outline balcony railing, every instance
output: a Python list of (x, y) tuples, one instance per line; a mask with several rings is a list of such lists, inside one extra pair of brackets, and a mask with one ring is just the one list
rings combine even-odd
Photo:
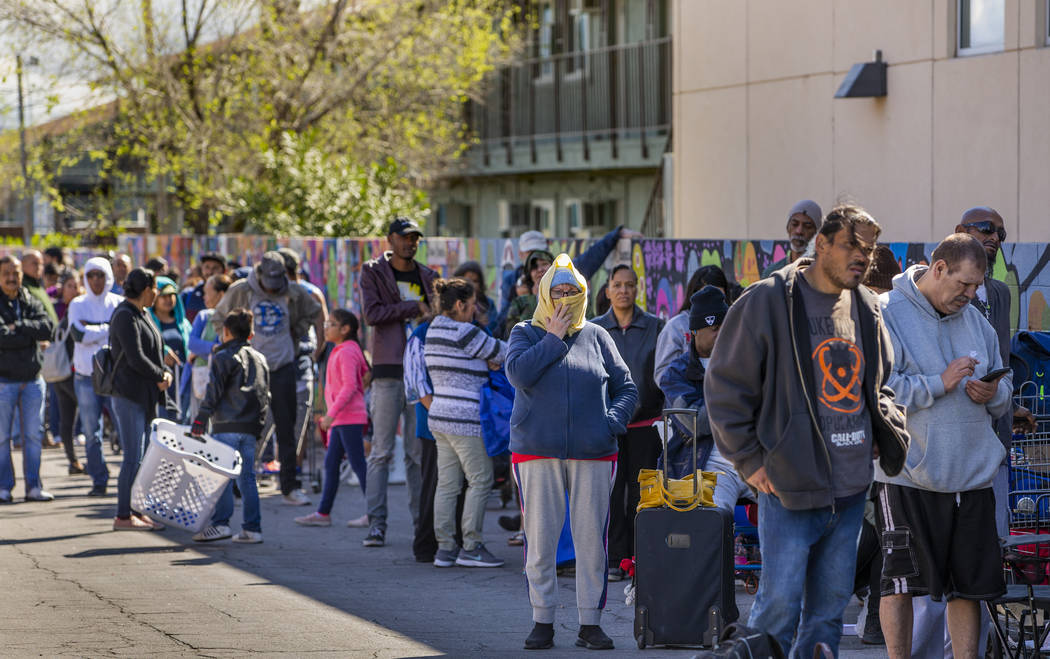
[(671, 38), (662, 39), (518, 61), (492, 74), (484, 101), (467, 104), (467, 121), (477, 137), (485, 166), (494, 158), (504, 158), (508, 165), (514, 164), (515, 148), (528, 144), (531, 162), (537, 162), (537, 144), (554, 143), (558, 161), (563, 159), (563, 141), (582, 141), (583, 158), (589, 161), (591, 141), (609, 140), (613, 159), (619, 157), (619, 139), (640, 136), (643, 158), (650, 158), (650, 147), (661, 149), (663, 140), (650, 141), (652, 134), (669, 130), (671, 122)]

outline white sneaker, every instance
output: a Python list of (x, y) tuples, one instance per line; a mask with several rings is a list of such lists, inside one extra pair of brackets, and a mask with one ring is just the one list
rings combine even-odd
[(283, 496), (283, 504), (291, 506), (300, 506), (311, 505), (311, 501), (302, 489), (296, 489)]
[(245, 544), (257, 544), (263, 542), (263, 537), (261, 532), (257, 532), (245, 530), (242, 529), (239, 534), (233, 537), (233, 542)]
[(83, 433), (75, 435), (75, 443), (80, 446), (86, 445), (86, 437)]
[(294, 518), (294, 523), (305, 526), (331, 527), (331, 519), (330, 515), (323, 515), (318, 512), (314, 512), (308, 515)]
[(44, 502), (49, 502), (54, 500), (54, 496), (48, 492), (39, 487), (35, 487), (28, 491), (25, 497), (25, 501)]
[(231, 527), (224, 525), (210, 525), (192, 536), (193, 540), (199, 542), (211, 542), (231, 538), (232, 534)]
[(358, 518), (349, 520), (346, 525), (351, 528), (365, 528), (369, 526), (369, 518), (367, 514), (366, 514)]

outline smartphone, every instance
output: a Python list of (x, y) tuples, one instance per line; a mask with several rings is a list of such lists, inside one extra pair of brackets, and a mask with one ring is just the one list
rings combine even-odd
[(1011, 369), (1007, 367), (998, 369), (992, 371), (979, 378), (980, 381), (985, 382), (992, 382), (1011, 371)]

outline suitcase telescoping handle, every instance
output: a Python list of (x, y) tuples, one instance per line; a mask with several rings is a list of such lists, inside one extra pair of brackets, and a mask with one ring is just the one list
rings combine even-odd
[(700, 479), (696, 475), (698, 467), (697, 442), (698, 410), (693, 408), (668, 408), (663, 411), (662, 424), (663, 422), (662, 444), (664, 460), (664, 468), (662, 472), (663, 484), (665, 491), (669, 490), (668, 465), (668, 437), (672, 429), (671, 422), (675, 416), (686, 416), (691, 417), (692, 423), (692, 455), (693, 493), (694, 499), (699, 496), (701, 486)]

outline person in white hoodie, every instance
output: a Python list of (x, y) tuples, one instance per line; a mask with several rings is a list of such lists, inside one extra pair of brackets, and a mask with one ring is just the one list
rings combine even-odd
[(890, 658), (911, 656), (912, 596), (928, 595), (937, 602), (946, 597), (948, 624), (956, 657), (971, 657), (977, 654), (979, 630), (979, 601), (996, 598), (1006, 592), (1001, 565), (992, 486), (1005, 451), (995, 432), (994, 422), (1011, 408), (1011, 376), (1003, 374), (984, 383), (980, 378), (1004, 367), (996, 332), (980, 311), (970, 303), (984, 279), (987, 257), (981, 244), (967, 234), (956, 233), (947, 238), (932, 252), (930, 266), (915, 265), (893, 279), (894, 289), (880, 296), (882, 311), (894, 350), (894, 371), (886, 384), (894, 391), (897, 404), (906, 407), (910, 444), (902, 472), (890, 477), (876, 464), (876, 520), (883, 550), (880, 616)]
[(124, 298), (112, 292), (114, 277), (109, 260), (102, 257), (93, 257), (84, 265), (84, 279), (85, 293), (73, 299), (69, 306), (68, 313), (74, 345), (73, 362), (74, 386), (82, 429), (86, 438), (87, 471), (92, 479), (92, 486), (88, 496), (102, 496), (106, 494), (109, 475), (102, 449), (102, 432), (101, 414), (106, 399), (95, 393), (92, 381), (92, 358), (95, 352), (107, 344), (109, 333), (109, 322), (113, 312)]

